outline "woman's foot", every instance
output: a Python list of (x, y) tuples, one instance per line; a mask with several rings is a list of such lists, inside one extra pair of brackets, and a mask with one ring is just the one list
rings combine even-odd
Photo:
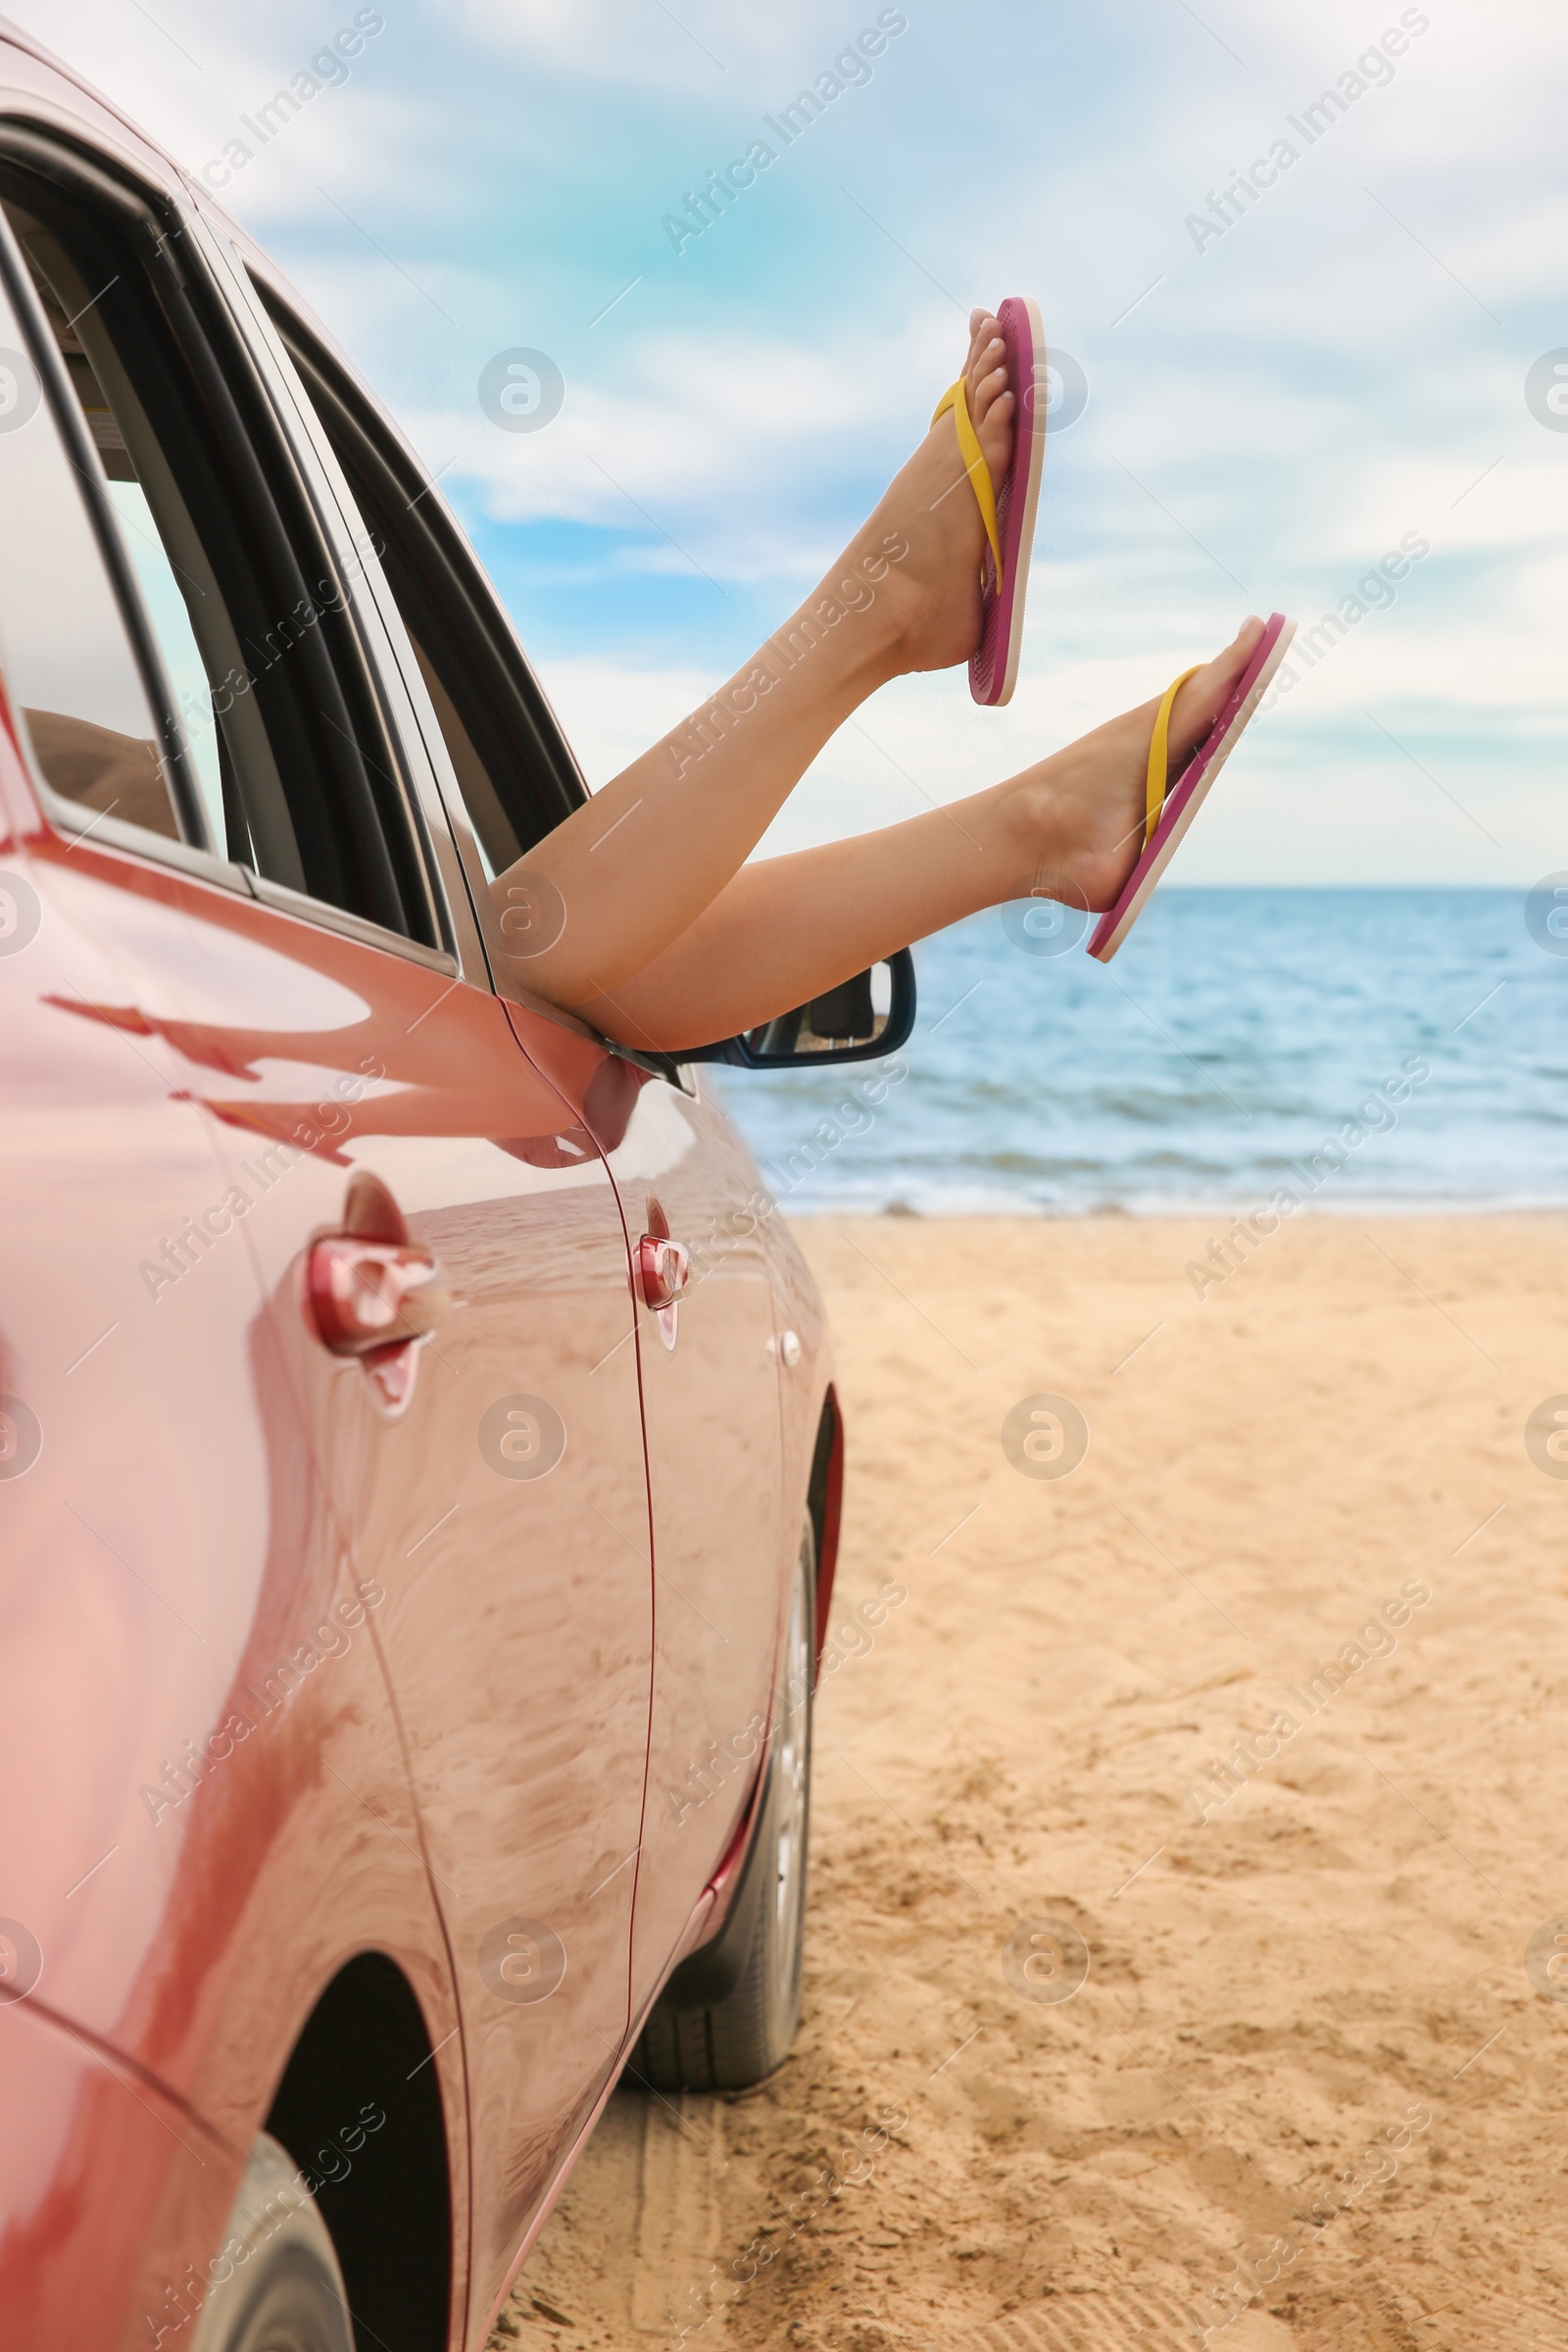
[[(889, 674), (947, 667), (969, 660), (979, 641), (981, 622), (980, 577), (986, 539), (980, 509), (960, 456), (955, 419), (950, 412), (938, 417), (845, 554), (839, 570), (875, 559), (895, 538), (904, 541), (908, 553), (892, 561), (880, 591)], [(977, 309), (971, 313), (969, 346), (963, 370), (969, 414), (994, 483), (1001, 485), (1010, 465), (1015, 400), (1006, 380), (1005, 348), (995, 314)]]
[[(1014, 780), (1012, 815), (1020, 850), (1021, 897), (1034, 891), (1101, 912), (1114, 905), (1143, 850), (1146, 830), (1148, 758), (1159, 705), (1158, 697), (1093, 731)], [(1253, 655), (1265, 626), (1260, 617), (1249, 616), (1231, 645), (1198, 671), (1178, 690), (1168, 729), (1168, 782), (1176, 781), (1193, 751), (1203, 741)]]

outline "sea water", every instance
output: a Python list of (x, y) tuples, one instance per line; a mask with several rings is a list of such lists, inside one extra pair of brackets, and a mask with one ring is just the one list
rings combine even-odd
[(1568, 944), (1531, 935), (1524, 893), (1491, 889), (1266, 889), (1168, 887), (1157, 894), (1110, 966), (1087, 958), (1072, 922), (1023, 907), (988, 911), (917, 946), (919, 1012), (910, 1042), (888, 1062), (789, 1073), (713, 1072), (776, 1197), (792, 1210), (1073, 1214), (1251, 1208), (1284, 1187), (1320, 1211), (1568, 1205)]

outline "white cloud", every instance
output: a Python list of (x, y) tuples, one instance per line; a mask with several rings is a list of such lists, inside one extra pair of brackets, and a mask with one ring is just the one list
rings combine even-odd
[[(738, 580), (786, 573), (808, 580), (834, 554), (846, 533), (836, 521), (803, 522), (799, 485), (831, 483), (858, 466), (862, 451), (902, 425), (912, 442), (925, 426), (925, 384), (941, 387), (941, 368), (911, 367), (908, 335), (873, 348), (841, 335), (831, 347), (810, 350), (798, 342), (748, 342), (710, 334), (652, 337), (624, 349), (613, 387), (570, 381), (561, 417), (538, 433), (513, 433), (495, 426), (472, 406), (404, 416), (406, 427), (434, 464), (458, 452), (458, 471), (483, 485), (488, 512), (502, 520), (555, 516), (642, 530), (637, 507), (688, 546), (704, 566)], [(955, 369), (962, 352), (950, 334), (945, 366)]]
[(828, 65), (861, 28), (877, 24), (880, 0), (795, 0), (787, 12), (756, 9), (744, 13), (704, 0), (679, 0), (676, 9), (625, 0), (463, 0), (457, 13), (473, 43), (504, 56), (519, 58), (580, 82), (661, 90), (714, 100), (776, 78), (780, 100)]
[[(238, 114), (265, 103), (294, 77), (340, 28), (352, 27), (357, 0), (338, 0), (323, 10), (317, 0), (279, 0), (269, 8), (264, 35), (227, 14), (166, 0), (153, 15), (118, 0), (10, 0), (12, 19), (107, 96), (186, 168), (195, 170), (236, 132)], [(329, 105), (366, 71), (362, 60), (344, 64), (350, 81), (323, 95)], [(374, 35), (363, 57), (373, 56)]]

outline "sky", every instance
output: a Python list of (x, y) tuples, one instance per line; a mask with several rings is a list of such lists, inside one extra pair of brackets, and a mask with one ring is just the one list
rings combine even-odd
[[(1051, 424), (1019, 689), (1005, 711), (976, 709), (961, 670), (885, 687), (811, 768), (762, 846), (781, 850), (893, 821), (998, 780), (1161, 687), (1257, 610), (1346, 625), (1260, 716), (1192, 831), (1172, 878), (1192, 882), (1530, 884), (1568, 864), (1563, 714), (1568, 393), (1550, 401), (1557, 353), (1568, 384), (1568, 214), (1559, 124), (1568, 30), (1560, 0), (1517, 0), (1506, 10), (1345, 0), (1285, 12), (1268, 0), (993, 1), (794, 1), (787, 11), (723, 0), (390, 0), (363, 10), (348, 0), (10, 0), (10, 12), (208, 182), (329, 326), (419, 449), (500, 587), (592, 783), (601, 783), (710, 692), (803, 596), (872, 506), (960, 365), (970, 305), (1033, 293), (1066, 387)], [(709, 175), (762, 139), (776, 157), (699, 237), (666, 225)], [(516, 351), (545, 355), (548, 419), (514, 430), (480, 395)], [(245, 124), (343, 33), (317, 94), (264, 143)], [(766, 124), (823, 75), (844, 85), (789, 145)]]

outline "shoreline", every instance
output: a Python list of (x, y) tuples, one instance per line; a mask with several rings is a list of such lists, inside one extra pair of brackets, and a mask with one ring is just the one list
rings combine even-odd
[[(787, 1200), (774, 1198), (776, 1206), (792, 1224), (815, 1224), (840, 1221), (1013, 1224), (1025, 1227), (1111, 1222), (1133, 1226), (1210, 1223), (1243, 1215), (1248, 1204), (1232, 1198), (1193, 1205), (1130, 1207), (1120, 1203), (1105, 1203), (1084, 1208), (920, 1208), (898, 1200), (877, 1207), (855, 1204), (791, 1207)], [(1568, 1195), (1559, 1200), (1461, 1204), (1396, 1200), (1332, 1203), (1305, 1201), (1292, 1216), (1339, 1224), (1353, 1216), (1428, 1222), (1446, 1218), (1462, 1225), (1485, 1219), (1549, 1219), (1568, 1216)]]

